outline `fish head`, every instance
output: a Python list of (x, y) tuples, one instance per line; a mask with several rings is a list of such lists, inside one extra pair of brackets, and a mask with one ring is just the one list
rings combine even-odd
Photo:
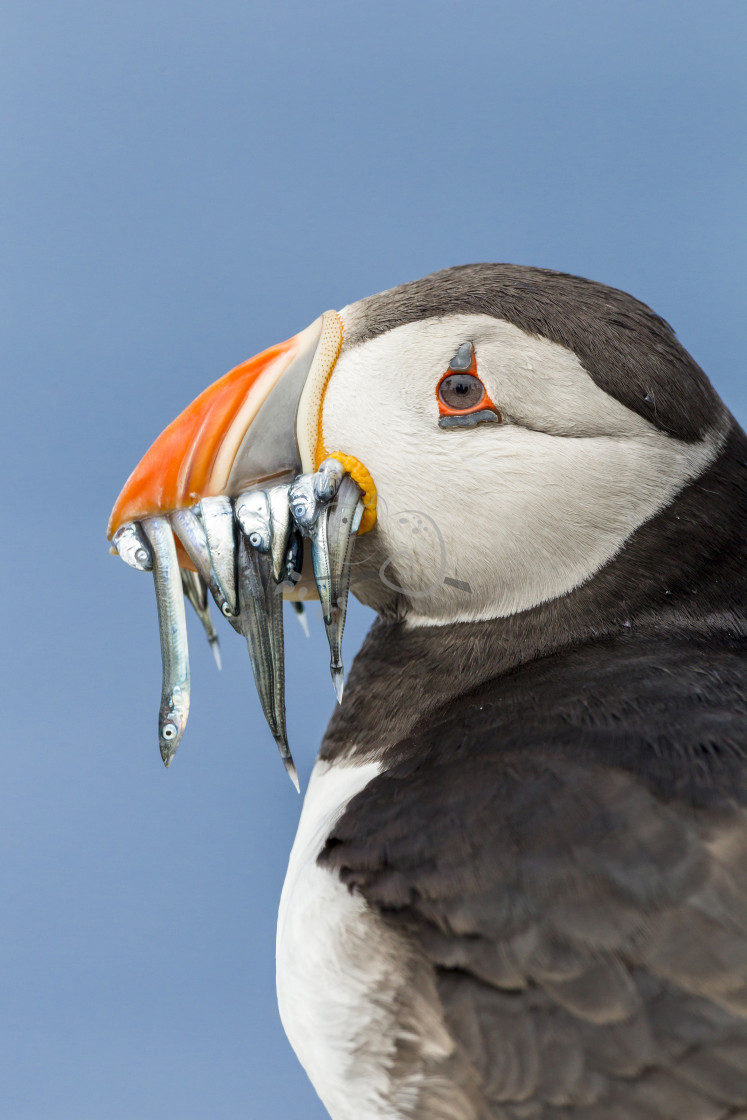
[(186, 728), (189, 706), (189, 700), (187, 696), (185, 705), (178, 696), (172, 696), (162, 701), (159, 711), (158, 731), (159, 737), (159, 746), (162, 759), (167, 768), (170, 765)]
[(239, 495), (234, 502), (235, 515), (243, 533), (248, 539), (253, 548), (262, 553), (266, 553), (270, 551), (272, 540), (272, 520), (268, 496), (264, 490), (250, 490)]

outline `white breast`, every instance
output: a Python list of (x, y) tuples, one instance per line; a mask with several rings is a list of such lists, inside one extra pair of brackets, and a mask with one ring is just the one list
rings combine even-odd
[(435, 1120), (475, 1120), (480, 1112), (468, 1087), (469, 1075), (459, 1076), (455, 1044), (446, 1027), (430, 967), (404, 937), (395, 933), (366, 903), (362, 896), (347, 889), (337, 875), (317, 865), (317, 857), (348, 802), (381, 771), (378, 762), (355, 766), (317, 762), (312, 773), (280, 901), (277, 937), (277, 989), (281, 1018), (291, 1044), (333, 1120), (399, 1120), (416, 1115)]
[(391, 1072), (398, 1043), (406, 1032), (411, 1044), (421, 1032), (413, 1029), (412, 1015), (422, 1022), (424, 1051), (433, 1057), (452, 1048), (439, 1023), (434, 1032), (433, 1015), (403, 1005), (402, 990), (407, 988), (407, 948), (368, 907), (360, 895), (350, 893), (336, 874), (317, 866), (316, 859), (345, 805), (379, 773), (379, 763), (351, 766), (317, 763), (311, 778), (281, 897), (277, 936), (277, 987), (281, 1018), (289, 1040), (333, 1120), (392, 1120), (410, 1114), (422, 1088), (423, 1070), (418, 1060), (408, 1072), (399, 1068), (395, 1079)]
[[(377, 938), (370, 927), (373, 920), (360, 896), (351, 894), (335, 874), (319, 867), (315, 860), (348, 801), (376, 776), (380, 767), (375, 763), (352, 767), (317, 763), (311, 778), (289, 864), (281, 898), (277, 934), (277, 987), (281, 1018), (290, 1041), (316, 1089), (334, 1119), (358, 1116), (362, 1120), (386, 1115), (377, 1107), (386, 1091), (386, 1077), (383, 1071), (381, 1027), (376, 1025), (376, 1008), (371, 1006), (369, 996), (384, 977), (386, 965), (377, 952)], [(369, 1037), (362, 1054), (359, 1048), (364, 1037)]]

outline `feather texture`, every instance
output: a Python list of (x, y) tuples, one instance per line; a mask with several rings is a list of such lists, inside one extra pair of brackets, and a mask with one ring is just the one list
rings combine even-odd
[[(610, 743), (608, 717), (595, 721), (593, 704), (583, 728), (567, 721), (562, 736), (549, 735), (541, 711), (516, 710), (519, 695), (547, 697), (553, 679), (566, 688), (574, 658), (566, 656), (530, 667), (484, 690), (409, 742), (408, 754), (354, 799), (332, 833), (321, 859), (431, 963), (448, 1028), (476, 1071), (491, 1114), (584, 1117), (720, 1117), (747, 1104), (747, 1010), (742, 999), (747, 979), (744, 855), (746, 789), (737, 774), (744, 714), (737, 697), (721, 751), (678, 757), (679, 765), (697, 765), (711, 793), (711, 806), (698, 807), (664, 789), (661, 757), (651, 756), (647, 771), (638, 764), (646, 742), (630, 723)], [(610, 649), (595, 651), (597, 670), (586, 663), (583, 678), (595, 692), (611, 657), (643, 726), (651, 712), (643, 685), (666, 659), (663, 648), (647, 665), (636, 650), (637, 676), (630, 678), (625, 657)], [(705, 707), (699, 733), (708, 741), (709, 707), (692, 701), (686, 715), (692, 720)], [(539, 1112), (511, 1111), (529, 1101)], [(608, 694), (603, 711), (616, 711)], [(699, 662), (691, 652), (690, 676)]]

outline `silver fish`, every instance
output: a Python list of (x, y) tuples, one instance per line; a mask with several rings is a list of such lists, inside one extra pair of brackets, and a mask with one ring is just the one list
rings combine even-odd
[(326, 627), (331, 620), (332, 614), (331, 585), (331, 574), (327, 532), (327, 523), (330, 507), (324, 506), (309, 535), (311, 543), (312, 561), (315, 582), (322, 610), (322, 615)]
[(183, 508), (169, 514), (169, 519), (186, 552), (209, 589), (219, 610), (233, 625), (235, 617), (212, 568), (206, 535), (200, 518), (194, 508)]
[(208, 587), (202, 576), (197, 572), (184, 568), (180, 568), (183, 590), (186, 597), (190, 602), (203, 626), (218, 669), (222, 668), (220, 649), (218, 636), (213, 626), (208, 605)]
[(236, 578), (236, 555), (233, 507), (230, 498), (221, 495), (202, 498), (198, 507), (200, 517), (205, 533), (212, 570), (223, 594), (229, 613), (224, 610), (227, 618), (238, 613), (238, 602)]
[(272, 538), (272, 521), (270, 507), (267, 494), (264, 490), (250, 490), (244, 492), (237, 497), (234, 504), (236, 519), (242, 531), (254, 549), (267, 554), (270, 550)]
[(277, 745), (285, 768), (297, 790), (299, 786), (297, 771), (288, 745), (285, 710), (284, 646), (282, 611), (282, 586), (273, 578), (271, 554), (254, 549), (247, 537), (242, 534), (239, 541), (238, 559), (240, 623), (246, 639), (256, 686), (264, 714)]
[(285, 560), (288, 549), (292, 525), (289, 503), (289, 488), (287, 484), (274, 487), (266, 491), (271, 515), (272, 529), (271, 548), (273, 575), (276, 582), (281, 582), (284, 577), (284, 570)]
[(295, 522), (305, 535), (309, 535), (320, 514), (323, 504), (318, 501), (314, 491), (314, 476), (309, 474), (302, 474), (295, 478), (289, 489), (289, 506)]
[(303, 567), (303, 538), (299, 530), (294, 527), (291, 533), (283, 565), (282, 578), (287, 587), (292, 588), (301, 580)]
[(342, 481), (334, 500), (319, 519), (316, 539), (312, 539), (312, 549), (315, 553), (314, 568), (316, 578), (318, 565), (323, 581), (317, 580), (325, 627), (330, 648), (330, 670), (338, 701), (341, 702), (343, 690), (343, 667), (341, 648), (347, 609), (352, 559), (356, 537), (363, 511), (362, 490), (347, 474)]
[(320, 502), (328, 502), (334, 497), (345, 474), (345, 469), (337, 458), (329, 457), (322, 461), (313, 478), (313, 486), (315, 495)]
[[(283, 578), (285, 589), (294, 589), (302, 577), (303, 561), (303, 538), (299, 530), (294, 526), (290, 537), (283, 565)], [(306, 637), (310, 637), (310, 633), (304, 603), (299, 599), (291, 599), (290, 603)]]
[(159, 715), (159, 748), (164, 764), (169, 767), (186, 727), (190, 703), (190, 677), (185, 609), (180, 572), (172, 529), (166, 517), (149, 517), (141, 523), (151, 548), (153, 557), (153, 572), (157, 603), (162, 664), (162, 688)]
[(113, 544), (121, 558), (130, 566), (136, 570), (143, 571), (153, 571), (153, 559), (149, 545), (142, 532), (141, 526), (136, 522), (130, 522), (123, 525), (117, 530), (112, 539)]

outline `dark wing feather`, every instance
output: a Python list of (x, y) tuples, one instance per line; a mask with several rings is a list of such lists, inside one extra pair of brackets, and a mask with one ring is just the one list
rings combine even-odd
[(747, 1114), (747, 821), (744, 810), (745, 679), (740, 651), (711, 651), (632, 642), (622, 650), (603, 647), (539, 662), (464, 699), (398, 748), (397, 761), (350, 803), (320, 858), (411, 940), (433, 966), (448, 1028), (480, 1079), (488, 1116), (585, 1120), (713, 1120)]

